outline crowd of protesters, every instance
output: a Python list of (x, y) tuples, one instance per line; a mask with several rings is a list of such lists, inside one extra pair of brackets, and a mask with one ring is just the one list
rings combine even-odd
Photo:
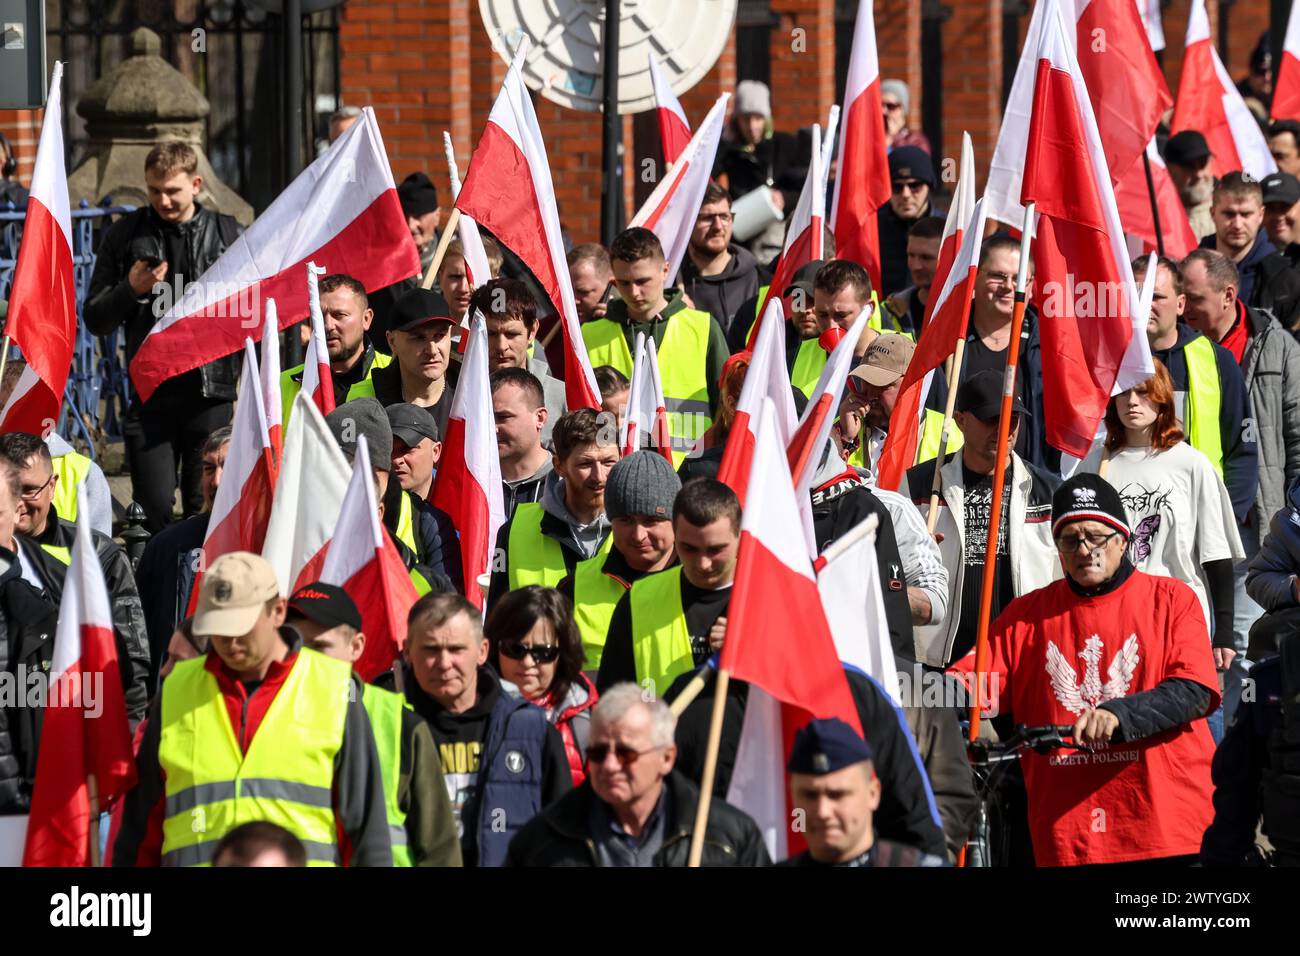
[[(745, 347), (782, 250), (781, 210), (793, 210), (809, 165), (810, 135), (775, 131), (771, 93), (761, 82), (743, 81), (676, 283), (669, 287), (661, 242), (642, 227), (569, 249), (571, 284), (604, 408), (568, 409), (550, 300), (515, 256), (485, 236), (491, 275), (473, 289), (460, 240), (449, 243), (430, 289), (412, 280), (378, 291), (341, 272), (318, 284), (336, 409), (326, 420), (349, 459), (365, 435), (382, 521), (421, 596), (408, 612), (401, 658), (371, 685), (352, 671), (367, 645), (356, 594), (316, 580), (284, 594), (269, 562), (244, 551), (204, 562), (202, 547), (229, 446), (240, 357), (230, 356), (174, 378), (129, 408), (123, 427), (132, 492), (152, 536), (135, 566), (118, 542), (104, 474), (58, 435), (0, 434), (0, 661), (8, 675), (47, 671), (81, 503), (110, 595), (120, 674), (136, 749), (137, 784), (112, 811), (104, 847), (111, 865), (686, 866), (716, 706), (723, 719), (701, 861), (706, 865), (778, 864), (754, 819), (727, 802), (751, 689), (742, 681), (693, 687), (726, 642), (743, 512), (735, 492), (717, 477), (752, 355)], [(955, 696), (893, 700), (878, 680), (845, 668), (862, 733), (835, 719), (808, 722), (788, 750), (789, 805), (807, 821), (790, 866), (946, 866), (960, 861), (980, 808), (963, 738), (978, 635), (986, 624), (988, 658), (978, 666), (1000, 703), (981, 733), (1008, 737), (1017, 725), (1070, 725), (1075, 749), (1025, 754), (999, 799), (1024, 808), (1010, 864), (1300, 863), (1300, 708), (1300, 636), (1300, 152), (1300, 124), (1280, 120), (1266, 131), (1281, 171), (1260, 183), (1236, 171), (1214, 178), (1205, 136), (1190, 130), (1168, 139), (1164, 158), (1201, 248), (1156, 262), (1147, 334), (1156, 374), (1111, 399), (1094, 453), (1072, 466), (1047, 444), (1032, 261), (1005, 460), (997, 442), (1022, 243), (1003, 231), (982, 240), (945, 457), (937, 457), (949, 387), (940, 374), (924, 400), (918, 454), (897, 490), (876, 487), (881, 450), (932, 299), (944, 224), (939, 180), (925, 134), (908, 128), (909, 88), (891, 79), (881, 84), (892, 194), (878, 215), (882, 283), (829, 247), (780, 290), (792, 401), (802, 412), (835, 345), (862, 312), (852, 368), (808, 496), (820, 553), (873, 517), (880, 606), (898, 671), (929, 675)], [(150, 151), (144, 171), (150, 204), (117, 220), (100, 238), (83, 319), (97, 335), (124, 329), (128, 361), (154, 324), (153, 287), (173, 275), (196, 279), (239, 237), (239, 225), (195, 201), (203, 183), (191, 147), (169, 142)], [(453, 520), (430, 501), (459, 379), (461, 320), (474, 309), (484, 316), (504, 507), (482, 610), (470, 602)], [(655, 341), (671, 433), (671, 452), (624, 451), (608, 418), (625, 412), (637, 334)], [(0, 814), (24, 814), (32, 804), (41, 713), (7, 699), (0, 709)], [(397, 189), (423, 271), (433, 262), (441, 223), (435, 185), (417, 172)], [(733, 236), (736, 207), (762, 201), (775, 215), (745, 243)], [(305, 372), (301, 365), (282, 374), (285, 425)], [(337, 115), (331, 141), (357, 119), (355, 111)], [(22, 371), (15, 361), (0, 386), (6, 396)]]

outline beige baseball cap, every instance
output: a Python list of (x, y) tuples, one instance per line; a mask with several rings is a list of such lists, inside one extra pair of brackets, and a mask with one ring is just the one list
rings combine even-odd
[(915, 350), (915, 344), (905, 335), (898, 333), (886, 333), (877, 337), (868, 348), (861, 365), (857, 366), (850, 375), (874, 386), (884, 388), (893, 384), (904, 376)]
[(236, 637), (244, 635), (251, 631), (261, 610), (268, 601), (279, 596), (279, 585), (274, 569), (263, 557), (249, 552), (233, 552), (220, 556), (202, 575), (199, 597), (193, 623), (193, 632), (198, 635)]

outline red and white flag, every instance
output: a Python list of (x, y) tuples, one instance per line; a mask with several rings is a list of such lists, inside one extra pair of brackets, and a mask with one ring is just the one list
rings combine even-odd
[(561, 233), (559, 217), (546, 150), (529, 92), (520, 73), (530, 45), (526, 35), (521, 40), (473, 156), (455, 206), (484, 226), (525, 263), (544, 289), (561, 319), (564, 338), (564, 378), (568, 410), (601, 407), (600, 394), (581, 334)]
[(747, 498), (747, 488), (756, 443), (758, 419), (764, 397), (774, 402), (776, 427), (783, 449), (787, 446), (797, 427), (797, 417), (785, 355), (784, 342), (785, 333), (782, 301), (780, 296), (770, 299), (764, 313), (764, 321), (759, 322), (751, 356), (719, 468), (718, 479), (733, 489), (743, 506)]
[(1166, 44), (1162, 22), (1162, 0), (1134, 0), (1153, 52), (1158, 52), (1165, 49)]
[(1022, 203), (1036, 202), (1039, 218), (1032, 252), (1036, 268), (1035, 297), (1039, 311), (1046, 434), (1049, 444), (1080, 459), (1088, 453), (1114, 388), (1122, 390), (1149, 378), (1153, 368), (1145, 331), (1147, 316), (1139, 313), (1138, 298), (1103, 150), (1082, 74), (1072, 52), (1066, 24), (1056, 0), (1043, 0), (1045, 11), (1023, 181)]
[[(265, 543), (276, 482), (272, 447), (263, 400), (256, 352), (250, 337), (245, 344), (245, 356), (229, 447), (220, 483), (215, 494), (202, 549), (204, 568), (223, 555), (234, 551), (261, 552)], [(197, 577), (191, 592), (189, 614), (194, 612), (200, 590)]]
[(896, 705), (901, 706), (902, 700), (897, 667), (884, 606), (875, 544), (879, 518), (875, 515), (870, 515), (846, 534), (832, 543), (814, 563), (822, 608), (827, 618), (841, 663), (867, 676), (880, 685)]
[(641, 226), (650, 229), (660, 240), (669, 268), (667, 283), (673, 284), (684, 259), (710, 177), (721, 136), (729, 94), (723, 94), (716, 102), (694, 135), (684, 147), (672, 169), (665, 175), (630, 222), (629, 227)]
[(307, 266), (309, 312), (311, 325), (311, 336), (305, 353), (301, 387), (301, 391), (310, 396), (322, 415), (327, 415), (335, 409), (335, 402), (332, 375), (326, 340), (322, 310), (320, 304), (318, 278), (325, 270), (310, 261)]
[[(785, 767), (794, 736), (810, 719), (838, 717), (862, 733), (857, 711), (821, 602), (812, 564), (802, 539), (790, 531), (801, 522), (775, 406), (766, 398), (757, 416), (756, 441), (748, 482), (749, 496), (743, 512), (738, 558), (728, 616), (727, 636), (718, 665), (734, 678), (751, 684), (727, 802), (750, 814), (761, 828), (773, 859), (784, 859), (800, 839), (793, 826)], [(791, 654), (791, 634), (799, 635), (798, 654)]]
[[(974, 216), (976, 207), (974, 159), (973, 145), (969, 133), (963, 130), (958, 182), (953, 201), (948, 210), (936, 264), (936, 269), (931, 284), (931, 292), (942, 290)], [(931, 294), (927, 301), (922, 323), (923, 329), (931, 321), (938, 303), (939, 295)]]
[(691, 138), (690, 126), (683, 109), (671, 87), (662, 73), (652, 54), (648, 57), (649, 68), (656, 105), (656, 110), (664, 163), (670, 166), (675, 163)]
[(1210, 149), (1212, 171), (1216, 179), (1231, 171), (1240, 170), (1259, 180), (1277, 171), (1265, 137), (1223, 64), (1213, 43), (1204, 0), (1192, 0), (1186, 34), (1185, 51), (1170, 135), (1186, 130), (1196, 130), (1203, 134)]
[(966, 335), (985, 222), (984, 199), (976, 203), (963, 231), (960, 247), (936, 293), (934, 284), (926, 310), (931, 313), (903, 379), (890, 420), (888, 434), (877, 464), (877, 486), (889, 490), (897, 490), (907, 469), (916, 463), (917, 452), (924, 415), (923, 403), (931, 387), (934, 373), (955, 351), (957, 342)]
[(5, 332), (20, 349), (27, 364), (0, 415), (0, 432), (25, 432), (46, 437), (56, 426), (73, 356), (77, 324), (70, 213), (62, 131), (61, 86), (63, 63), (56, 62), (53, 70), (12, 286)]
[(874, 21), (873, 0), (859, 1), (844, 98), (843, 128), (839, 146), (836, 181), (830, 221), (835, 240), (837, 257), (858, 262), (867, 270), (874, 288), (880, 289), (881, 267), (877, 221), (878, 210), (891, 198), (891, 187), (880, 88), (880, 73)]
[[(1132, 167), (1154, 134), (1163, 114), (1174, 103), (1150, 45), (1141, 14), (1133, 0), (1063, 0), (1061, 10), (1067, 24), (1067, 39), (1085, 81), (1110, 176), (1116, 182)], [(1020, 198), (1035, 80), (1047, 6), (1040, 2), (1034, 6), (995, 150), (984, 195), (987, 217), (1020, 228), (1024, 215)]]
[(353, 666), (364, 681), (370, 681), (391, 667), (405, 643), (407, 613), (419, 597), (405, 566), (379, 517), (374, 474), (371, 467), (366, 436), (358, 435), (352, 476), (343, 501), (319, 577), (320, 581), (342, 587), (360, 610), (366, 642), (362, 655)]
[(653, 337), (647, 337), (638, 331), (636, 338), (636, 345), (633, 372), (630, 382), (623, 456), (628, 455), (647, 445), (673, 464), (673, 457), (665, 403)]
[(69, 568), (60, 604), (52, 657), (46, 681), (46, 696), (23, 860), (24, 866), (88, 866), (91, 816), (88, 782), (93, 776), (100, 810), (107, 809), (136, 784), (136, 771), (108, 592), (91, 533), (85, 485), (78, 489), (78, 520)]
[(821, 159), (823, 179), (823, 196), (825, 196), (831, 171), (834, 164), (835, 156), (836, 136), (841, 115), (841, 107), (837, 104), (833, 104), (829, 109), (826, 127), (823, 133)]
[[(806, 264), (823, 257), (824, 224), (824, 179), (821, 168), (821, 130), (817, 123), (812, 128), (811, 162), (795, 209), (788, 221), (783, 248), (759, 312), (759, 319), (751, 329), (746, 346), (754, 350), (759, 330), (767, 315), (768, 303), (780, 300), (784, 291), (794, 280), (795, 273)], [(837, 257), (849, 258), (840, 247), (836, 233)], [(842, 174), (837, 183), (837, 191), (843, 178)], [(840, 170), (845, 169), (842, 155)], [(851, 133), (846, 126), (846, 137)]]
[(828, 359), (811, 394), (810, 399), (787, 445), (787, 458), (802, 508), (804, 499), (810, 491), (834, 422), (838, 414), (839, 403), (854, 362), (854, 348), (871, 314), (872, 307), (869, 303), (856, 318), (846, 333), (842, 335)]
[(261, 555), (275, 568), (282, 594), (288, 596), (300, 585), (317, 579), (325, 558), (325, 549), (333, 534), (351, 476), (351, 469), (323, 417), (306, 393), (300, 392), (295, 398), (285, 436), (284, 452)]
[[(1175, 259), (1181, 259), (1198, 246), (1198, 242), (1176, 188), (1153, 138), (1147, 150), (1165, 254)], [(1134, 163), (1115, 186), (1115, 196), (1123, 228), (1126, 234), (1136, 237), (1141, 243), (1143, 252), (1158, 249), (1157, 234), (1144, 162)]]
[(301, 173), (201, 277), (183, 277), (188, 286), (149, 333), (130, 365), (131, 378), (142, 399), (147, 399), (163, 381), (240, 349), (249, 330), (261, 326), (261, 300), (275, 298), (282, 329), (308, 316), (307, 288), (302, 284), (301, 269), (312, 260), (332, 271), (347, 271), (371, 292), (419, 273), (419, 256), (407, 227), (373, 109), (365, 107), (360, 118), (332, 146)]
[(272, 449), (273, 476), (278, 473), (283, 447), (283, 414), (280, 381), (281, 370), (280, 353), (281, 346), (277, 307), (274, 299), (267, 299), (265, 307), (265, 313), (261, 344), (260, 372), (262, 401), (266, 425)]
[(443, 443), (442, 452), (429, 501), (448, 515), (458, 531), (466, 597), (478, 607), (483, 607), (486, 595), (478, 584), (478, 576), (490, 572), (497, 533), (505, 521), (502, 485), (488, 368), (486, 327), (482, 315), (475, 312)]
[[(470, 288), (475, 289), (492, 279), (490, 265), (479, 229), (473, 218), (462, 212), (457, 221), (457, 235), (461, 243), (462, 252)], [(447, 157), (453, 204), (461, 189), (461, 181), (456, 161), (454, 146), (449, 133), (444, 130), (443, 135), (444, 151)], [(470, 326), (468, 308), (460, 321), (460, 328), (467, 330)], [(459, 351), (463, 353), (467, 340), (464, 335), (458, 335)]]
[(1271, 118), (1276, 119), (1300, 119), (1300, 4), (1292, 3), (1285, 33), (1281, 58), (1276, 73), (1276, 78), (1271, 108)]

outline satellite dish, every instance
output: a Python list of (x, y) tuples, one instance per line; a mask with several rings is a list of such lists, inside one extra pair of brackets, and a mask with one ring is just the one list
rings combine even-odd
[[(599, 113), (602, 102), (602, 67), (601, 50), (605, 5), (604, 0), (479, 0), (480, 12), (498, 55), (508, 64), (520, 36), (527, 35), (532, 43), (522, 74), (527, 85), (560, 106)], [(726, 44), (736, 16), (737, 0), (621, 0), (619, 30), (619, 114), (639, 113), (655, 106), (648, 61), (652, 55), (676, 95), (689, 90), (712, 68)]]

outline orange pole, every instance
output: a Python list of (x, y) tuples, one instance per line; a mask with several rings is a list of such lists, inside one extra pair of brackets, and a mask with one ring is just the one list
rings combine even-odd
[(1035, 203), (1027, 205), (1023, 226), (1013, 314), (998, 431), (997, 455), (993, 479), (991, 507), (985, 556), (976, 647), (975, 678), (976, 687), (970, 712), (969, 740), (977, 740), (982, 706), (982, 677), (988, 665), (990, 619), (997, 560), (997, 543), (1002, 514), (1003, 491), (1006, 478), (1006, 464), (1010, 453), (1009, 438), (1011, 412), (1026, 302), (1026, 286)]

